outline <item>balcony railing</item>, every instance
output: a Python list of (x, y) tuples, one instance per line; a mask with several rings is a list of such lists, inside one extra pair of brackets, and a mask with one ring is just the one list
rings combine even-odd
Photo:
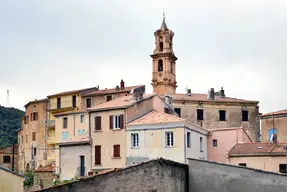
[(75, 104), (74, 106), (72, 100), (68, 100), (66, 101), (62, 101), (59, 103), (56, 102), (50, 103), (49, 108), (51, 110), (58, 110), (68, 108), (75, 108), (76, 106)]
[(48, 128), (55, 127), (55, 120), (46, 120), (46, 124)]
[(84, 167), (77, 167), (76, 177), (77, 176), (85, 176), (85, 174), (86, 168)]

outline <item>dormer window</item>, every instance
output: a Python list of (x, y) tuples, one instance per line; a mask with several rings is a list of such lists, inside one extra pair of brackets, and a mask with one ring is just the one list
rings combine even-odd
[(163, 61), (164, 60), (160, 59), (158, 61), (158, 69), (159, 73), (161, 71), (163, 71)]

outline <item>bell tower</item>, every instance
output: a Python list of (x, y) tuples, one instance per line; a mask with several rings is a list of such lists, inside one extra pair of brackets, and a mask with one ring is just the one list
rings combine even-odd
[(169, 29), (167, 27), (165, 20), (165, 16), (164, 16), (162, 24), (160, 28), (154, 32), (155, 40), (155, 48), (152, 55), (150, 55), (152, 59), (152, 81), (151, 85), (153, 86), (153, 92), (161, 96), (167, 93), (175, 93), (177, 88), (176, 75), (176, 62), (177, 58), (173, 51), (173, 41), (174, 33)]

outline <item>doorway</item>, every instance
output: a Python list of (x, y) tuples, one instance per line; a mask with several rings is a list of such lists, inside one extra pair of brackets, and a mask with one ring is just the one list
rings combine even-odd
[(80, 176), (84, 176), (85, 174), (85, 157), (84, 156), (80, 156)]

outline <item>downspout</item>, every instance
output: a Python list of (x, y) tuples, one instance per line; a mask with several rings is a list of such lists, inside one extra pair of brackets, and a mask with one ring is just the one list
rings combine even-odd
[(89, 125), (88, 129), (89, 133), (90, 145), (91, 146), (90, 151), (90, 166), (89, 164), (90, 167), (91, 172), (92, 170), (92, 154), (93, 146), (92, 148), (93, 144), (93, 141), (91, 137), (91, 114), (92, 113), (88, 112), (88, 127)]

